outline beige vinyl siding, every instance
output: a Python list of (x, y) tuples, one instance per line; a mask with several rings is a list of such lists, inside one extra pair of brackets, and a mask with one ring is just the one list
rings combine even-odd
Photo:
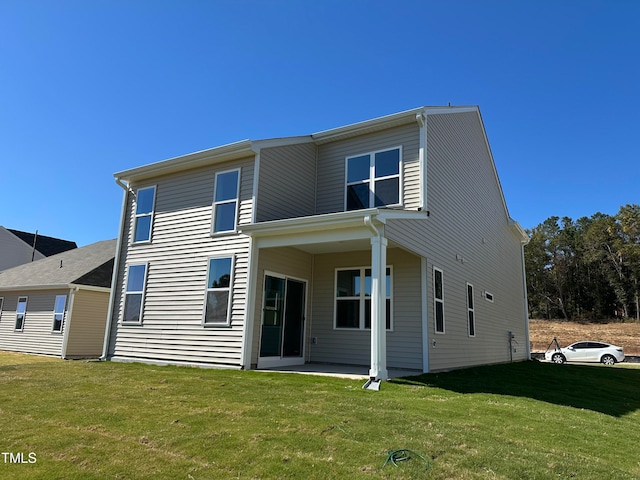
[[(316, 255), (314, 263), (314, 277), (312, 322), (309, 337), (317, 337), (317, 344), (309, 344), (310, 360), (316, 362), (341, 363), (359, 365), (370, 365), (371, 356), (370, 330), (350, 330), (334, 329), (335, 268), (369, 267), (371, 263), (371, 251), (352, 252)], [(420, 262), (419, 258), (401, 249), (391, 248), (387, 250), (387, 264), (393, 267), (393, 331), (387, 332), (387, 363), (389, 368), (422, 369), (422, 338), (421, 317)]]
[(318, 147), (318, 178), (316, 208), (316, 214), (332, 213), (344, 211), (345, 191), (345, 165), (346, 157), (379, 150), (401, 146), (402, 150), (404, 192), (403, 199), (405, 209), (417, 209), (420, 205), (420, 167), (419, 162), (420, 130), (416, 122), (380, 132), (360, 136), (331, 143), (323, 144)]
[[(63, 334), (67, 326), (68, 303), (70, 291), (66, 290), (56, 290), (52, 291), (31, 291), (4, 293), (4, 302), (2, 314), (0, 318), (0, 349), (4, 350), (47, 355), (61, 356), (62, 352)], [(52, 332), (53, 322), (53, 315), (56, 295), (67, 295), (67, 308), (63, 322), (62, 332)], [(23, 332), (15, 331), (16, 312), (18, 297), (28, 296)]]
[(265, 271), (301, 280), (307, 281), (307, 295), (305, 331), (305, 351), (308, 352), (308, 346), (309, 326), (313, 323), (310, 304), (311, 298), (310, 293), (313, 289), (312, 279), (313, 265), (313, 255), (294, 248), (285, 247), (279, 248), (260, 249), (259, 253), (257, 279), (255, 292), (256, 296), (253, 327), (253, 339), (251, 363), (255, 365), (258, 359), (261, 331)]
[(4, 228), (0, 226), (0, 272), (19, 265), (32, 262), (32, 253), (35, 261), (46, 257), (36, 250), (34, 254), (32, 247)]
[(315, 204), (316, 146), (311, 143), (304, 144), (267, 148), (260, 150), (260, 160), (256, 216), (256, 222), (313, 215)]
[[(116, 358), (150, 360), (160, 362), (180, 362), (240, 367), (247, 276), (249, 237), (233, 233), (211, 236), (212, 207), (215, 173), (241, 167), (238, 225), (250, 223), (253, 193), (254, 159), (236, 161), (151, 180), (140, 186), (156, 185), (156, 204), (151, 243), (132, 245), (128, 242), (123, 247), (116, 286), (114, 315), (116, 321), (112, 323), (109, 356)], [(203, 320), (208, 261), (213, 256), (234, 256), (231, 317), (230, 326), (203, 326)], [(121, 325), (124, 303), (124, 276), (130, 264), (148, 263), (146, 288), (144, 297), (142, 325)], [(133, 204), (130, 195), (125, 226), (125, 236), (130, 239)]]
[(102, 352), (109, 297), (109, 293), (80, 289), (73, 294), (73, 303), (71, 311), (71, 316), (68, 320), (67, 326), (68, 330), (66, 350), (63, 354), (66, 358), (98, 358)]
[[(509, 362), (508, 331), (513, 331), (519, 344), (513, 359), (526, 359), (526, 341), (523, 278), (519, 240), (514, 230), (508, 226), (508, 218), (478, 115), (473, 112), (427, 116), (427, 123), (428, 219), (411, 227), (422, 230), (418, 234), (426, 244), (428, 265), (427, 281), (430, 352), (429, 361), (430, 371), (486, 363)], [(443, 270), (444, 290), (445, 334), (434, 334), (433, 295), (432, 275), (434, 266)], [(476, 329), (476, 337), (469, 338), (467, 332), (466, 282), (474, 284)], [(402, 224), (398, 223), (386, 230), (395, 238), (403, 237)], [(496, 301), (492, 304), (479, 296), (484, 290), (494, 294)]]

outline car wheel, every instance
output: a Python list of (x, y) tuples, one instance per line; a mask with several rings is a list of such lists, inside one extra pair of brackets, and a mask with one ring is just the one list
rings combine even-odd
[(562, 354), (558, 353), (554, 354), (553, 353), (552, 359), (551, 357), (552, 362), (558, 364), (562, 364), (566, 362), (566, 358)]
[(601, 359), (601, 362), (606, 365), (613, 365), (616, 363), (616, 359), (612, 355), (606, 354), (608, 355), (604, 355)]

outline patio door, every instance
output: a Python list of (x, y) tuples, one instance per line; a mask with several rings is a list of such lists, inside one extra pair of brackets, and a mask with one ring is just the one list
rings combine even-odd
[(273, 274), (265, 274), (260, 347), (258, 367), (280, 366), (302, 364), (304, 363), (304, 327), (306, 304), (306, 282), (304, 281)]

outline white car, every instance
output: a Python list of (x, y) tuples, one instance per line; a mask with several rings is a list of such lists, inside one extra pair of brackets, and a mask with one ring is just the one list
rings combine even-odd
[(612, 365), (618, 362), (624, 361), (625, 357), (622, 347), (617, 346), (601, 342), (587, 341), (580, 341), (558, 350), (558, 348), (545, 352), (545, 359), (558, 364), (562, 364), (566, 362), (600, 362), (607, 365)]

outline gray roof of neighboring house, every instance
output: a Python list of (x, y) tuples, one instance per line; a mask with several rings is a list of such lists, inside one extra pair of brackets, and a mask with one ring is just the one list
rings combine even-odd
[(33, 248), (35, 238), (35, 246), (36, 250), (45, 256), (51, 256), (66, 251), (77, 248), (77, 244), (75, 242), (37, 234), (10, 229), (7, 230)]
[(102, 287), (110, 287), (117, 239), (102, 241), (83, 247), (70, 250), (36, 261), (11, 268), (0, 273), (0, 290), (15, 290), (21, 288), (55, 286), (74, 284), (88, 285)]

